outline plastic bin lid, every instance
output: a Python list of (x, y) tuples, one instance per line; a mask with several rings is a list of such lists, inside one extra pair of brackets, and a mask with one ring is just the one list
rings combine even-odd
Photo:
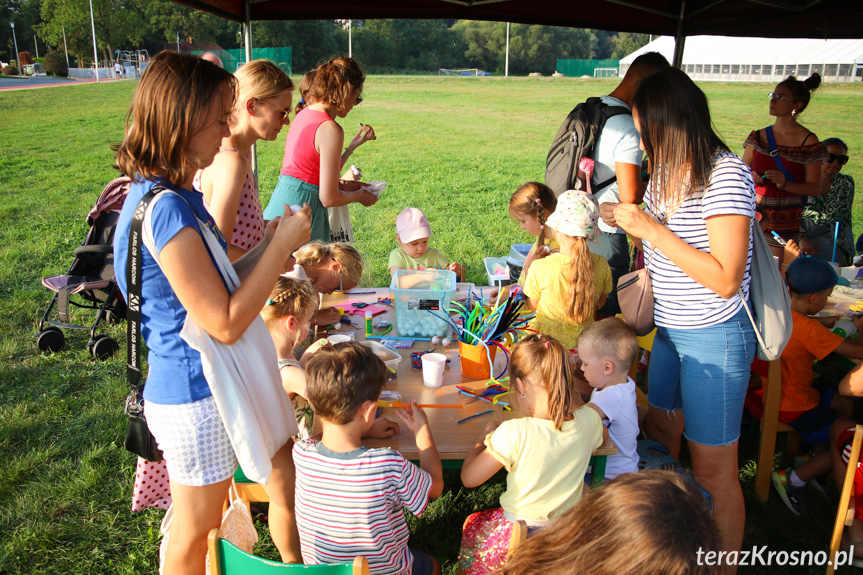
[(447, 270), (430, 269), (422, 270), (413, 270), (401, 269), (395, 271), (389, 288), (403, 290), (407, 289), (414, 290), (455, 290), (456, 282), (456, 277), (454, 272)]
[(533, 244), (515, 244), (511, 245), (511, 249), (509, 257), (515, 260), (524, 260), (529, 252)]

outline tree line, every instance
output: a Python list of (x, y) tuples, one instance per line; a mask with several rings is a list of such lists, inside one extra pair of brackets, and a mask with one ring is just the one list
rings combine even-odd
[[(440, 68), (478, 68), (494, 73), (504, 73), (506, 23), (463, 20), (392, 20), (353, 21), (352, 51), (369, 73), (412, 73), (435, 72)], [(92, 0), (99, 60), (113, 60), (117, 50), (147, 49), (151, 55), (164, 48), (175, 48), (178, 37), (182, 49), (205, 44), (216, 44), (228, 50), (242, 46), (242, 25), (168, 0)], [(65, 41), (73, 65), (91, 66), (93, 58), (89, 3), (78, 0), (8, 0), (0, 10), (0, 59), (9, 59), (14, 50), (9, 22), (15, 22), (19, 50), (46, 52), (50, 49), (62, 51)], [(558, 58), (594, 59), (620, 58), (646, 43), (647, 35), (535, 25), (512, 24), (510, 33), (509, 71), (513, 76), (536, 72), (551, 74)], [(252, 23), (253, 47), (291, 47), (294, 72), (298, 74), (335, 55), (346, 54), (348, 50), (348, 31), (344, 20), (320, 21), (265, 21)]]

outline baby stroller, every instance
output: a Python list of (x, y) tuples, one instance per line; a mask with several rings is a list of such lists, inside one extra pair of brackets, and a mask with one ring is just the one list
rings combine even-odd
[[(86, 349), (97, 359), (107, 359), (119, 350), (118, 342), (104, 334), (96, 335), (96, 329), (100, 322), (117, 323), (126, 318), (126, 305), (116, 283), (114, 269), (113, 241), (116, 224), (131, 183), (129, 177), (120, 177), (110, 182), (103, 190), (86, 220), (90, 228), (83, 244), (75, 249), (75, 258), (71, 266), (65, 274), (43, 278), (41, 284), (55, 293), (38, 324), (37, 345), (41, 351), (59, 352), (64, 346), (65, 338), (62, 329), (89, 329), (91, 334)], [(70, 305), (80, 308), (99, 310), (91, 327), (71, 323)], [(58, 321), (49, 321), (48, 317), (56, 304)]]

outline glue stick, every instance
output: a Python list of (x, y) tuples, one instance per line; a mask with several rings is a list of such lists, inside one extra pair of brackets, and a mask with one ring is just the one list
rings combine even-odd
[(372, 318), (373, 315), (371, 310), (365, 310), (365, 333), (366, 337), (373, 335), (373, 331)]

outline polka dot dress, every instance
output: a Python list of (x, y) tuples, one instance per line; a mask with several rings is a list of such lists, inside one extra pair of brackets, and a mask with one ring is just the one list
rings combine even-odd
[(231, 244), (247, 251), (251, 249), (261, 242), (264, 236), (264, 220), (258, 190), (252, 178), (247, 176), (240, 198), (235, 226), (231, 238)]
[(132, 501), (132, 511), (137, 512), (149, 507), (168, 509), (172, 501), (167, 468), (165, 462), (151, 462), (139, 457), (137, 461), (136, 473)]

